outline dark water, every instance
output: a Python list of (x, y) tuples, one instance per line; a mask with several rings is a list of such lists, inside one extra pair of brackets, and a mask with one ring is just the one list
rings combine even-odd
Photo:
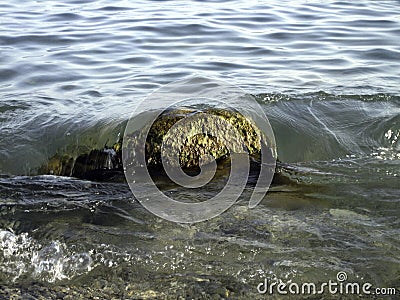
[[(195, 1), (142, 2), (66, 1), (26, 1), (22, 4), (0, 3), (0, 174), (5, 174), (0, 179), (0, 279), (2, 290), (14, 288), (31, 293), (75, 293), (105, 297), (200, 297), (246, 297), (257, 294), (256, 285), (266, 277), (276, 280), (303, 282), (335, 280), (337, 271), (345, 271), (353, 281), (370, 282), (376, 287), (400, 287), (400, 180), (400, 17), (398, 1), (245, 1)], [(54, 176), (35, 176), (39, 167), (57, 152), (77, 154), (115, 142), (123, 132), (123, 126), (136, 104), (152, 91), (172, 81), (194, 75), (217, 78), (240, 86), (261, 104), (274, 130), (280, 160), (304, 171), (287, 173), (292, 183), (273, 187), (260, 205), (250, 211), (243, 199), (220, 217), (190, 226), (171, 223), (155, 217), (138, 204), (124, 183), (101, 183)], [(177, 188), (170, 193), (193, 197)]]

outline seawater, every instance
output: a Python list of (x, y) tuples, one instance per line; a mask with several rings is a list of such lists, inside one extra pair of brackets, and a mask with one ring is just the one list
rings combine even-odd
[[(257, 284), (267, 278), (295, 282), (327, 281), (343, 270), (353, 280), (370, 282), (377, 287), (400, 287), (399, 173), (400, 159), (400, 17), (398, 1), (170, 1), (166, 2), (148, 1), (26, 1), (22, 4), (0, 2), (0, 224), (0, 278), (2, 295), (19, 285), (18, 291), (48, 295), (76, 292), (85, 296), (116, 297), (166, 297), (172, 295), (242, 297), (257, 296)], [(263, 202), (254, 209), (248, 209), (243, 199), (222, 215), (209, 221), (192, 225), (180, 225), (158, 219), (138, 205), (126, 184), (94, 182), (62, 177), (36, 175), (38, 168), (56, 153), (74, 153), (114, 143), (123, 132), (123, 125), (136, 105), (157, 88), (187, 76), (206, 76), (228, 81), (254, 96), (263, 108), (274, 130), (279, 159), (297, 172), (288, 172), (291, 183), (272, 187)], [(172, 187), (168, 192), (184, 199), (194, 197), (192, 193)], [(218, 181), (203, 193), (211, 193), (218, 187)], [(250, 186), (243, 194), (252, 192)]]

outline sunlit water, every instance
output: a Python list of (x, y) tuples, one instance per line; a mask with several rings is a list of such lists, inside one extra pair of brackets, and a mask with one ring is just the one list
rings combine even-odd
[[(1, 3), (0, 9), (0, 175), (0, 265), (1, 291), (17, 286), (30, 294), (76, 293), (104, 297), (162, 297), (166, 296), (245, 297), (257, 294), (256, 285), (266, 277), (276, 280), (303, 282), (322, 282), (336, 278), (337, 271), (345, 271), (353, 281), (370, 282), (377, 287), (400, 287), (400, 180), (400, 17), (398, 1), (366, 1), (348, 2), (316, 1), (259, 1), (204, 2), (58, 1), (53, 2), (29, 1), (19, 4)], [(226, 80), (241, 87), (262, 105), (274, 129), (280, 161), (290, 164), (286, 176), (291, 178), (291, 183), (274, 186), (260, 205), (248, 210), (245, 198), (252, 191), (249, 186), (241, 200), (220, 217), (190, 226), (171, 223), (155, 217), (138, 204), (125, 183), (101, 183), (54, 176), (34, 176), (41, 165), (57, 152), (77, 153), (116, 142), (135, 104), (157, 88), (174, 80), (194, 75)], [(184, 197), (194, 197), (187, 191), (174, 188), (167, 192)], [(218, 182), (203, 191), (206, 195), (218, 186)]]

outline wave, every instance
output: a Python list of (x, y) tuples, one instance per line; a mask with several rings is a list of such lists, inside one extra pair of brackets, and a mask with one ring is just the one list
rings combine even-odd
[(364, 156), (375, 155), (385, 148), (385, 154), (380, 158), (387, 159), (399, 159), (400, 144), (399, 140), (400, 132), (400, 97), (386, 94), (364, 95), (336, 95), (321, 92), (310, 94), (301, 95), (261, 94), (256, 96), (259, 102), (264, 103), (265, 111), (274, 130), (278, 149), (278, 155), (283, 162), (297, 162), (327, 160), (357, 156)]
[[(273, 128), (277, 145), (278, 157), (282, 162), (293, 163), (327, 161), (352, 157), (373, 157), (384, 160), (395, 161), (400, 159), (400, 96), (388, 94), (358, 95), (338, 95), (320, 92), (304, 94), (274, 94), (262, 93), (253, 95), (262, 106)], [(14, 175), (36, 175), (40, 167), (56, 155), (66, 154), (75, 157), (93, 150), (113, 146), (121, 137), (129, 117), (129, 110), (124, 107), (100, 110), (92, 103), (75, 112), (68, 108), (66, 112), (64, 107), (69, 107), (68, 103), (47, 97), (40, 97), (34, 101), (17, 100), (11, 97), (0, 105), (1, 116), (0, 125), (2, 136), (0, 143), (0, 173)], [(61, 106), (58, 110), (56, 103)], [(49, 110), (49, 103), (53, 109)]]

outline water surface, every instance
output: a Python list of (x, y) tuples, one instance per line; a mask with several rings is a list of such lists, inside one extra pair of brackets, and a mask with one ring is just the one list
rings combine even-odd
[[(172, 297), (177, 295), (193, 297), (203, 294), (205, 298), (258, 296), (256, 287), (265, 277), (300, 282), (335, 280), (337, 271), (345, 271), (353, 281), (370, 282), (377, 287), (400, 287), (399, 172), (400, 168), (400, 17), (398, 1), (226, 1), (116, 1), (65, 1), (25, 1), (21, 3), (0, 2), (0, 175), (0, 277), (2, 294), (60, 295), (78, 293), (90, 297)], [(245, 198), (252, 191), (250, 186), (240, 201), (220, 217), (190, 226), (170, 223), (152, 215), (140, 206), (124, 183), (102, 183), (62, 177), (36, 175), (38, 168), (57, 152), (77, 154), (117, 141), (132, 110), (146, 95), (165, 84), (186, 76), (208, 76), (237, 84), (261, 104), (274, 129), (280, 161), (289, 164), (287, 175), (291, 182), (273, 187), (259, 206), (249, 211)], [(196, 196), (179, 188), (167, 191), (183, 198)], [(219, 186), (217, 182), (203, 192), (209, 192)]]

